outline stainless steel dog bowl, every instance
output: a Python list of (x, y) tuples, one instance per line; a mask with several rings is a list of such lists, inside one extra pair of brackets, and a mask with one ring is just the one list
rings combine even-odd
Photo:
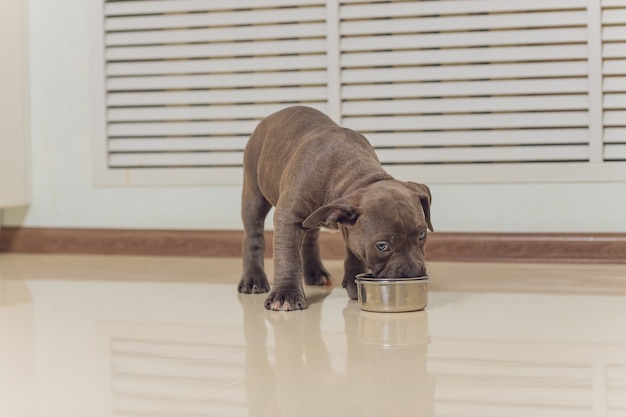
[(428, 303), (428, 287), (429, 277), (427, 276), (408, 278), (380, 278), (374, 277), (370, 274), (358, 274), (356, 278), (358, 296), (358, 300), (362, 310), (374, 312), (404, 312), (417, 311), (425, 309)]

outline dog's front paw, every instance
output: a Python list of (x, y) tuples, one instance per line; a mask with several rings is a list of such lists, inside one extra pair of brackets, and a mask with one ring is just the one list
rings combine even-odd
[(267, 310), (282, 311), (302, 310), (308, 307), (305, 296), (301, 288), (299, 289), (287, 287), (278, 288), (274, 287), (267, 298), (264, 305)]
[(251, 294), (256, 294), (265, 293), (270, 290), (270, 286), (267, 278), (264, 272), (253, 274), (249, 273), (243, 275), (239, 283), (238, 288), (238, 293)]

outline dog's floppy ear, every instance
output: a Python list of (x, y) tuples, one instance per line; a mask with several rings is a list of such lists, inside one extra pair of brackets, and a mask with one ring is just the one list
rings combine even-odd
[(429, 188), (425, 184), (421, 184), (413, 182), (406, 182), (406, 186), (411, 190), (417, 193), (419, 197), (424, 213), (425, 217), (428, 227), (431, 231), (434, 231), (431, 221), (430, 211), (430, 207), (432, 199), (431, 193)]
[(353, 224), (360, 213), (356, 207), (348, 204), (332, 203), (327, 205), (323, 206), (316, 210), (303, 221), (302, 226), (305, 228), (312, 228), (324, 225), (335, 227), (337, 223), (349, 223)]

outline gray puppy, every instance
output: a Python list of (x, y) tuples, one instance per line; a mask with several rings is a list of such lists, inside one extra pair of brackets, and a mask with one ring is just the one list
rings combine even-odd
[[(302, 279), (308, 285), (331, 285), (331, 278), (320, 259), (318, 241), (319, 227), (340, 229), (346, 244), (343, 285), (351, 299), (357, 299), (355, 275), (368, 271), (377, 277), (411, 277), (425, 275), (424, 248), (427, 238), (427, 229), (433, 230), (430, 218), (431, 193), (426, 185), (396, 180), (384, 171), (370, 143), (359, 133), (339, 126), (321, 112), (304, 106), (293, 106), (275, 113), (262, 120), (250, 137), (244, 153), (244, 179), (242, 199), (242, 217), (245, 233), (243, 243), (243, 273), (238, 288), (240, 293), (269, 293), (264, 306), (272, 310), (294, 310), (307, 308)], [(263, 259), (265, 249), (264, 222), (271, 206), (275, 206), (274, 223), (274, 254), (275, 276), (271, 290), (264, 268)]]

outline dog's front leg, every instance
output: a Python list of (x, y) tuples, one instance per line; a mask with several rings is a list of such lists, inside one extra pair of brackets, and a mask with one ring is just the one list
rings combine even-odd
[(349, 247), (346, 247), (346, 256), (344, 262), (344, 277), (342, 283), (342, 287), (346, 289), (349, 297), (354, 300), (358, 299), (357, 288), (355, 280), (357, 274), (365, 273), (367, 269), (364, 262), (357, 257), (356, 256)]
[(300, 251), (306, 231), (301, 224), (301, 220), (297, 219), (291, 212), (279, 203), (274, 216), (274, 281), (270, 292), (265, 302), (266, 309), (287, 311), (305, 309), (307, 305), (302, 282), (302, 275), (303, 271)]

